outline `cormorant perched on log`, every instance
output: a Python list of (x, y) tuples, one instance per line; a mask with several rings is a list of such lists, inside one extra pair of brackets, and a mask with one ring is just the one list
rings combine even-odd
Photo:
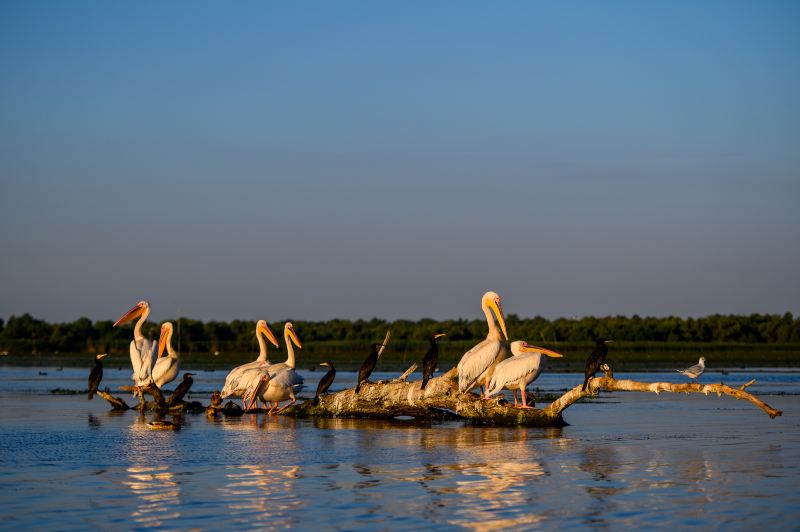
[(317, 405), (319, 402), (319, 397), (328, 390), (334, 381), (336, 373), (334, 365), (329, 361), (325, 361), (319, 365), (330, 366), (330, 370), (321, 378), (317, 388), (315, 397), (312, 404)]
[(371, 349), (370, 353), (359, 369), (357, 386), (356, 384), (355, 393), (359, 392), (361, 384), (368, 379), (376, 366), (380, 354), (380, 350), (384, 345), (376, 343), (371, 345)]
[(95, 365), (91, 371), (88, 380), (88, 399), (91, 401), (98, 388), (103, 376), (103, 366), (101, 360), (108, 355), (106, 354), (97, 354), (95, 357)]
[(438, 364), (438, 356), (439, 352), (438, 347), (437, 340), (445, 335), (445, 333), (436, 333), (431, 336), (430, 341), (430, 346), (423, 359), (423, 377), (421, 387), (421, 389), (425, 389), (426, 385), (436, 369)]
[(177, 386), (175, 390), (169, 398), (167, 403), (171, 406), (181, 401), (188, 392), (193, 384), (193, 374), (186, 372), (188, 373), (184, 373), (182, 382)]
[(593, 377), (600, 369), (608, 353), (607, 343), (608, 344), (614, 341), (607, 338), (601, 337), (596, 340), (596, 346), (589, 356), (587, 360), (585, 371), (585, 379), (581, 391), (585, 391), (588, 385), (589, 379)]

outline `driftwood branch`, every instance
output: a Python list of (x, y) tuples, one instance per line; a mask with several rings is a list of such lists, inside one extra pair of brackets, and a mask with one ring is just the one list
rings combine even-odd
[(112, 406), (112, 410), (123, 411), (131, 409), (122, 398), (116, 397), (111, 396), (109, 393), (101, 390), (97, 390), (96, 394), (104, 399)]
[(472, 393), (458, 393), (457, 377), (455, 369), (431, 380), (423, 391), (420, 381), (409, 382), (399, 379), (378, 383), (363, 382), (360, 392), (356, 394), (352, 388), (320, 397), (317, 406), (308, 401), (291, 407), (283, 412), (287, 415), (306, 417), (344, 417), (393, 418), (399, 416), (409, 416), (421, 419), (457, 418), (482, 423), (507, 425), (548, 426), (560, 426), (565, 424), (561, 413), (568, 407), (587, 396), (593, 396), (601, 389), (606, 391), (675, 392), (727, 395), (752, 402), (773, 418), (781, 415), (781, 411), (771, 407), (745, 390), (754, 380), (737, 389), (721, 384), (677, 384), (662, 382), (650, 383), (615, 379), (609, 370), (605, 376), (591, 379), (587, 391), (581, 391), (581, 384), (567, 392), (545, 408), (525, 410), (512, 407), (507, 401), (498, 399), (482, 400)]

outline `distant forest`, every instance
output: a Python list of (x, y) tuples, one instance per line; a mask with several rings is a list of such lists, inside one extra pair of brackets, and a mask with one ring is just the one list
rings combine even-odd
[[(521, 318), (511, 313), (506, 319), (511, 340), (520, 339), (547, 344), (562, 342), (588, 342), (602, 335), (626, 342), (709, 342), (779, 344), (800, 343), (800, 319), (787, 314), (715, 315), (699, 318), (620, 316), (549, 320), (541, 317)], [(93, 322), (85, 317), (72, 322), (51, 324), (25, 314), (0, 321), (0, 350), (14, 353), (97, 352), (127, 351), (131, 336), (131, 327), (113, 328), (110, 320)], [(292, 321), (302, 342), (361, 342), (368, 343), (381, 341), (387, 329), (391, 328), (393, 341), (424, 341), (435, 332), (445, 332), (450, 340), (477, 340), (486, 336), (487, 328), (484, 320), (456, 320), (436, 321), (431, 319), (386, 321), (378, 319), (353, 321), (336, 319), (327, 321)], [(182, 352), (250, 352), (254, 345), (255, 321), (237, 320), (229, 322), (207, 321), (182, 318), (174, 321)], [(145, 323), (144, 334), (152, 338), (157, 337), (160, 323)], [(283, 345), (283, 321), (269, 324)]]

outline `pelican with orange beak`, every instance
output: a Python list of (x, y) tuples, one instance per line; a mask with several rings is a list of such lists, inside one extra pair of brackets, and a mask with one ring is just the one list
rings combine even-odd
[(256, 325), (256, 336), (260, 349), (258, 358), (254, 361), (234, 368), (228, 375), (224, 386), (220, 393), (222, 398), (232, 396), (241, 398), (247, 389), (247, 383), (243, 382), (243, 378), (249, 371), (269, 367), (266, 339), (276, 347), (279, 347), (278, 341), (268, 326), (266, 320), (259, 320)]
[(151, 373), (157, 357), (156, 350), (158, 345), (142, 335), (142, 327), (150, 312), (150, 304), (143, 299), (116, 321), (112, 326), (116, 327), (138, 318), (134, 328), (134, 338), (130, 344), (130, 357), (133, 370), (132, 379), (134, 383), (134, 393), (140, 395), (140, 387), (148, 385), (151, 381), (152, 377)]
[[(158, 345), (157, 358), (152, 373), (153, 380), (159, 389), (171, 382), (177, 377), (179, 370), (179, 353), (172, 347), (171, 340), (173, 333), (173, 326), (171, 322), (164, 322), (161, 327), (161, 331)], [(163, 356), (166, 348), (167, 356)]]
[[(501, 303), (501, 298), (497, 293), (490, 291), (484, 294), (481, 301), (481, 306), (486, 318), (489, 329), (486, 339), (475, 346), (463, 355), (457, 367), (459, 382), (459, 391), (463, 393), (468, 391), (477, 386), (481, 388), (482, 398), (487, 399), (483, 391), (484, 386), (488, 387), (495, 367), (500, 361), (506, 358), (505, 342), (508, 338), (505, 320)], [(500, 328), (496, 326), (492, 313), (496, 318)]]
[[(498, 363), (495, 369), (487, 391), (487, 396), (493, 396), (505, 389), (510, 389), (514, 396), (514, 406), (523, 409), (529, 409), (534, 408), (527, 405), (525, 390), (526, 386), (535, 380), (541, 373), (543, 368), (542, 361), (542, 354), (551, 357), (562, 357), (563, 355), (550, 350), (532, 345), (524, 341), (516, 341), (511, 343), (511, 351), (514, 356)], [(517, 388), (521, 391), (522, 405), (518, 406), (516, 395)]]
[(285, 322), (284, 335), (287, 348), (287, 358), (286, 362), (268, 366), (269, 381), (262, 381), (258, 387), (258, 391), (253, 393), (253, 403), (258, 399), (265, 403), (273, 403), (270, 413), (277, 409), (280, 402), (289, 399), (290, 403), (279, 409), (278, 414), (296, 402), (296, 394), (304, 388), (304, 380), (295, 370), (295, 356), (293, 344), (302, 350), (302, 345), (291, 322)]

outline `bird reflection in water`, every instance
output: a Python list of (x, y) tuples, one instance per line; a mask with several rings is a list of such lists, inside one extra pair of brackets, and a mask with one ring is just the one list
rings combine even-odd
[(271, 528), (282, 528), (297, 525), (289, 515), (296, 512), (305, 503), (295, 494), (295, 484), (299, 476), (300, 466), (272, 467), (265, 465), (254, 465), (230, 466), (226, 472), (227, 483), (219, 490), (221, 497), (225, 499), (234, 523), (258, 526), (267, 525)]
[(168, 465), (153, 466), (144, 465), (127, 467), (128, 478), (124, 483), (128, 486), (132, 493), (140, 499), (138, 507), (131, 515), (131, 519), (140, 526), (155, 527), (164, 526), (166, 521), (179, 519), (181, 515), (177, 509), (180, 505), (180, 485), (174, 480), (174, 475), (169, 469)]
[(592, 482), (585, 488), (592, 501), (587, 505), (584, 517), (588, 526), (606, 526), (605, 516), (611, 514), (616, 511), (618, 506), (614, 500), (614, 496), (627, 490), (621, 482), (614, 480), (619, 475), (621, 465), (615, 449), (609, 446), (598, 447), (594, 446), (587, 446), (583, 451), (581, 461), (577, 467), (591, 476)]

